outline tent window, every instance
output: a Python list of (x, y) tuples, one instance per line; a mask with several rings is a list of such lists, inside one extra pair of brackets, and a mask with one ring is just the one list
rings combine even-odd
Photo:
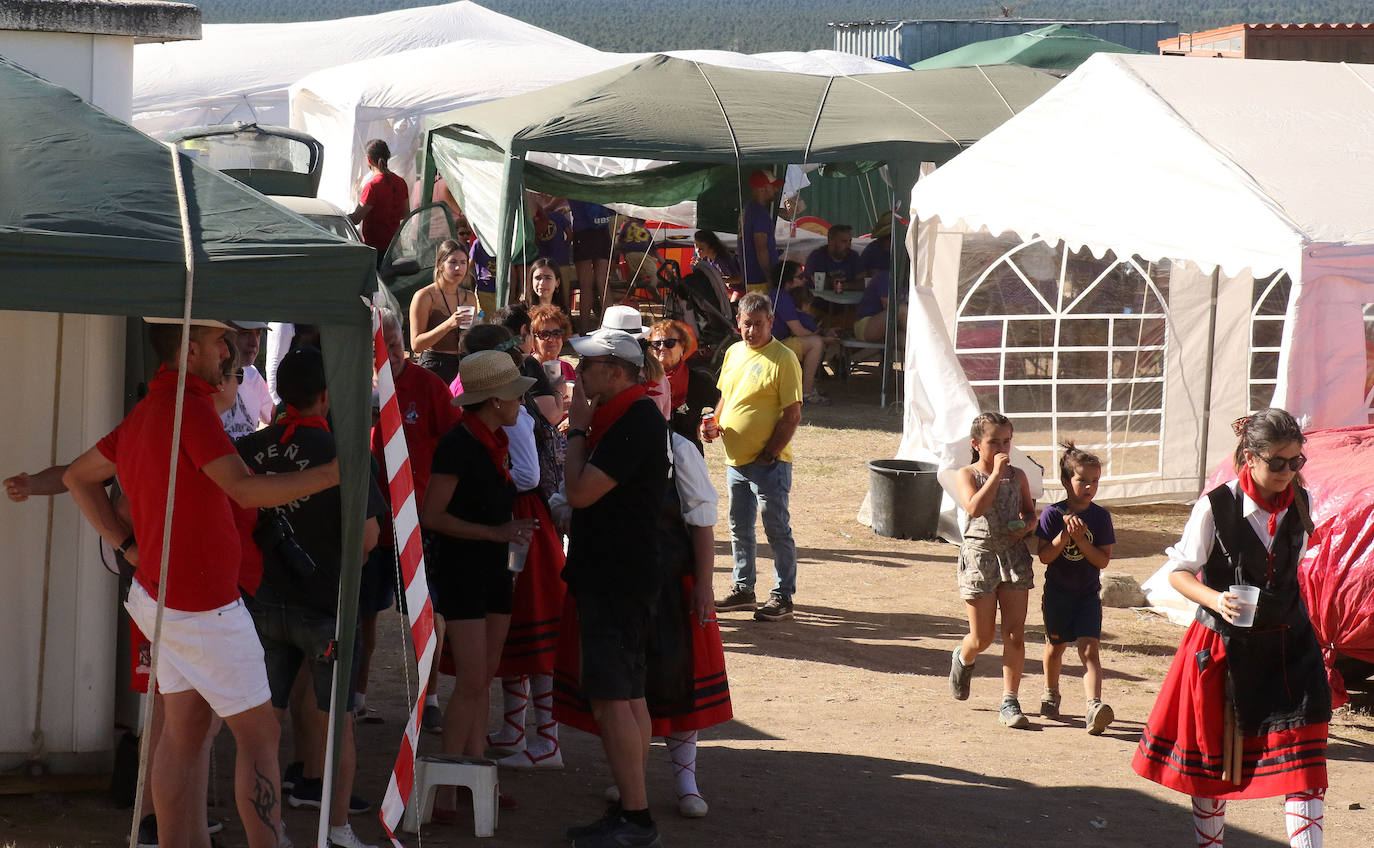
[(1252, 296), (1249, 383), (1249, 399), (1250, 413), (1269, 406), (1276, 386), (1283, 328), (1292, 283), (1286, 272), (1281, 271), (1269, 277), (1253, 280)]
[(1002, 411), (1014, 420), (1017, 445), (1050, 472), (1045, 483), (1055, 486), (1056, 446), (1068, 438), (1103, 459), (1105, 478), (1147, 477), (1160, 475), (1169, 265), (1107, 255), (1103, 259), (1038, 240), (1024, 244), (1014, 235), (969, 234), (964, 238), (956, 329), (956, 351), (982, 408)]

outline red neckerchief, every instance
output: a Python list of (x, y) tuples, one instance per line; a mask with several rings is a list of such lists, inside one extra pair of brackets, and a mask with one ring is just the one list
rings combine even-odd
[(284, 444), (289, 441), (297, 428), (302, 426), (323, 429), (328, 432), (329, 428), (326, 418), (321, 415), (303, 415), (294, 407), (289, 404), (284, 404), (284, 410), (276, 423), (283, 425), (283, 431), (279, 442)]
[(671, 390), (671, 403), (674, 410), (680, 408), (686, 401), (690, 376), (688, 368), (684, 357), (673, 369), (667, 369), (666, 374)]
[(602, 437), (625, 412), (633, 402), (646, 395), (647, 390), (644, 385), (634, 385), (622, 391), (609, 401), (599, 406), (594, 413), (586, 439), (589, 453), (594, 449)]
[(1291, 484), (1283, 491), (1274, 497), (1273, 501), (1266, 501), (1260, 493), (1252, 478), (1249, 465), (1244, 465), (1238, 476), (1239, 487), (1249, 498), (1268, 513), (1268, 521), (1267, 526), (1269, 534), (1274, 537), (1277, 533), (1277, 514), (1290, 506), (1294, 499), (1294, 488)]
[(478, 415), (464, 415), (461, 424), (488, 452), (492, 462), (501, 472), (506, 483), (513, 482), (509, 460), (509, 438), (504, 429), (500, 428), (494, 432), (489, 429)]
[[(221, 390), (201, 378), (188, 372), (185, 381), (185, 393), (192, 396), (203, 397), (208, 397)], [(164, 389), (175, 392), (176, 383), (178, 378), (178, 371), (161, 365), (149, 385), (149, 390)]]

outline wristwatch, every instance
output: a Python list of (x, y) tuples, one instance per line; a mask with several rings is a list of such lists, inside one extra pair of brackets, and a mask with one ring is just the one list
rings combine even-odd
[(567, 430), (565, 436), (570, 439), (576, 437), (586, 437), (588, 431), (578, 428), (574, 428)]
[(765, 451), (761, 451), (756, 458), (755, 462), (758, 463), (768, 464), (777, 460), (777, 455)]
[(135, 535), (131, 533), (116, 549), (121, 554), (127, 554), (129, 548), (135, 545)]

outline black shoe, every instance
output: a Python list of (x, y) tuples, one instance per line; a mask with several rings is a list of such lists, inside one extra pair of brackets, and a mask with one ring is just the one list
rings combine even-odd
[(640, 826), (621, 815), (606, 828), (597, 832), (577, 838), (573, 841), (574, 848), (662, 848), (662, 843), (656, 825), (651, 824), (647, 827)]
[[(301, 778), (295, 783), (287, 797), (292, 808), (306, 807), (318, 809), (322, 806), (322, 779)], [(368, 812), (371, 808), (371, 804), (358, 796), (351, 795), (348, 814), (353, 815)]]
[(280, 786), (283, 792), (290, 790), (303, 775), (304, 762), (300, 761), (296, 761), (289, 764), (284, 771), (280, 782)]
[(732, 592), (723, 599), (715, 601), (715, 610), (720, 611), (754, 610), (757, 606), (756, 596), (753, 589), (738, 585), (733, 587)]
[(137, 841), (137, 848), (157, 848), (158, 844), (158, 835), (155, 814), (148, 814), (141, 819), (138, 830)]
[(789, 620), (793, 618), (793, 605), (790, 599), (773, 592), (765, 604), (757, 610), (754, 615), (755, 620), (766, 621), (772, 621)]
[(601, 818), (588, 825), (569, 827), (565, 833), (566, 839), (571, 842), (609, 830), (615, 823), (621, 819), (622, 808), (618, 800), (608, 804)]

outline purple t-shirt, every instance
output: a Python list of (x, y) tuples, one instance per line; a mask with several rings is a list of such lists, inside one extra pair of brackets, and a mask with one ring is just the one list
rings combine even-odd
[(883, 310), (882, 298), (887, 297), (889, 293), (890, 281), (890, 275), (885, 271), (877, 274), (870, 280), (856, 309), (856, 319), (865, 318), (877, 314)]
[(756, 253), (754, 234), (763, 232), (767, 237), (767, 247), (770, 257), (770, 265), (776, 263), (777, 257), (776, 235), (772, 216), (769, 207), (751, 201), (746, 207), (739, 244), (745, 285), (763, 285), (769, 283)]
[(815, 333), (819, 326), (813, 316), (803, 310), (798, 309), (790, 293), (785, 290), (777, 292), (776, 301), (774, 305), (774, 322), (772, 326), (772, 336), (781, 341), (790, 337), (795, 334), (786, 322), (792, 320), (799, 321), (803, 327)]
[(860, 256), (862, 266), (864, 271), (891, 271), (891, 263), (890, 244), (885, 244), (878, 240), (874, 240), (865, 247)]
[(472, 270), (477, 282), (477, 291), (495, 292), (496, 257), (487, 252), (479, 239), (474, 238), (469, 250), (469, 256)]
[(823, 246), (813, 251), (806, 260), (805, 267), (807, 273), (812, 274), (819, 272), (826, 274), (825, 288), (832, 291), (837, 280), (847, 289), (854, 291), (863, 272), (863, 267), (859, 254), (850, 249), (843, 259), (836, 260), (830, 257), (827, 247)]
[(546, 215), (536, 216), (534, 220), (534, 228), (539, 257), (547, 259), (556, 265), (563, 266), (572, 264), (571, 247), (569, 236), (571, 225), (570, 217), (559, 211), (549, 211)]
[[(1058, 557), (1047, 566), (1046, 582), (1065, 592), (1081, 595), (1094, 594), (1100, 591), (1100, 570), (1086, 559), (1075, 543), (1071, 539)], [(1079, 516), (1087, 527), (1088, 540), (1098, 547), (1114, 544), (1115, 540), (1112, 522), (1109, 511), (1093, 502)], [(1045, 541), (1053, 540), (1063, 529), (1067, 501), (1062, 501), (1043, 509), (1035, 534)]]

